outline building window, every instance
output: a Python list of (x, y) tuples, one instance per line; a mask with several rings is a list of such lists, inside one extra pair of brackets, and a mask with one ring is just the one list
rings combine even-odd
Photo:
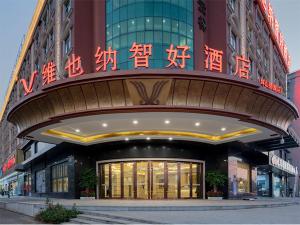
[(59, 164), (51, 167), (51, 178), (52, 188), (52, 192), (68, 192), (68, 173), (67, 162)]
[(51, 48), (54, 43), (54, 35), (53, 30), (52, 30), (49, 35), (49, 45)]
[(257, 55), (260, 59), (261, 58), (262, 52), (261, 48), (259, 47), (257, 47)]
[(68, 55), (71, 49), (71, 36), (72, 35), (68, 34), (64, 41), (64, 55)]
[(249, 69), (250, 75), (253, 75), (254, 67), (254, 63), (252, 59), (250, 58), (249, 57), (250, 65)]
[(35, 67), (35, 70), (39, 71), (40, 69), (39, 62), (37, 60), (35, 63), (34, 69)]
[(229, 4), (232, 10), (235, 11), (236, 0), (229, 0)]
[(235, 52), (237, 49), (237, 36), (232, 32), (231, 31), (230, 40), (230, 44), (231, 46), (234, 50)]
[(24, 160), (26, 160), (31, 157), (31, 149), (29, 148), (28, 150), (27, 148), (24, 152)]
[(67, 16), (71, 11), (71, 0), (67, 0), (64, 4), (64, 15)]

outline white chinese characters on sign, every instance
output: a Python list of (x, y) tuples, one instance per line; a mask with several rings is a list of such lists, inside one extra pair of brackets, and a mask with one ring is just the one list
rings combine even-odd
[(271, 165), (272, 165), (277, 168), (294, 175), (298, 174), (298, 172), (297, 167), (294, 166), (290, 164), (290, 163), (275, 155), (273, 155), (271, 159)]

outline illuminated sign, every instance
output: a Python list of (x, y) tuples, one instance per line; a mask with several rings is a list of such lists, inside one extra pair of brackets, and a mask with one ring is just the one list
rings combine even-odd
[[(169, 63), (165, 68), (172, 68), (185, 69), (187, 60), (191, 60), (191, 56), (188, 52), (190, 47), (185, 45), (175, 46), (172, 43), (165, 51), (166, 57)], [(110, 68), (110, 70), (114, 71), (118, 69), (117, 56), (118, 52), (110, 47), (108, 47), (108, 50), (103, 50), (99, 47), (97, 47), (94, 57), (95, 63), (95, 71), (98, 72), (100, 71), (105, 72)], [(134, 61), (134, 69), (145, 68), (149, 68), (149, 60), (152, 56), (153, 49), (151, 44), (138, 44), (134, 42), (129, 50), (130, 54), (129, 59)], [(205, 70), (223, 73), (223, 51), (209, 47), (210, 46), (205, 45), (204, 54), (205, 54), (204, 65)], [(69, 57), (66, 63), (65, 68), (69, 78), (80, 76), (85, 73), (82, 63), (81, 57), (73, 53)], [(244, 79), (250, 79), (250, 60), (242, 55), (235, 55), (235, 71), (234, 76)], [(42, 85), (44, 86), (52, 83), (56, 81), (56, 67), (55, 62), (51, 61), (42, 66)], [(25, 96), (33, 92), (34, 82), (38, 75), (38, 71), (34, 71), (31, 75), (28, 84), (25, 79), (21, 79), (20, 81), (23, 86)], [(261, 85), (278, 93), (282, 93), (282, 88), (279, 87), (271, 83), (261, 79), (260, 81)]]
[(280, 30), (278, 21), (274, 14), (273, 9), (271, 5), (270, 0), (258, 0), (259, 5), (265, 19), (269, 27), (271, 32), (271, 36), (276, 44), (278, 48), (285, 65), (289, 69), (290, 69), (291, 63), (291, 58), (287, 50), (287, 47), (283, 37), (283, 35)]
[(282, 94), (283, 90), (283, 88), (273, 83), (272, 83), (265, 79), (261, 78), (260, 77), (259, 81), (261, 85), (262, 86), (266, 88), (271, 90), (280, 94)]
[(294, 175), (298, 174), (298, 170), (297, 167), (294, 166), (290, 164), (290, 163), (275, 155), (274, 154), (271, 158), (271, 165), (272, 165), (277, 168)]
[(12, 168), (16, 163), (16, 158), (14, 154), (7, 162), (3, 164), (2, 169), (3, 174), (8, 170)]

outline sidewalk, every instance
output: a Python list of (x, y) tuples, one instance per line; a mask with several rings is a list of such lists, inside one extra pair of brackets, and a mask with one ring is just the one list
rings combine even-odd
[[(60, 204), (69, 208), (76, 204), (76, 208), (82, 211), (197, 211), (220, 210), (227, 210), (244, 209), (255, 208), (278, 207), (300, 204), (300, 198), (262, 198), (251, 201), (243, 200), (198, 200), (194, 199), (184, 200), (90, 200), (68, 199), (56, 199), (52, 198), (51, 201), (55, 204)], [(28, 215), (34, 215), (39, 211), (45, 207), (46, 198), (29, 197), (19, 196), (21, 197), (0, 198), (0, 208), (5, 208), (10, 210)]]

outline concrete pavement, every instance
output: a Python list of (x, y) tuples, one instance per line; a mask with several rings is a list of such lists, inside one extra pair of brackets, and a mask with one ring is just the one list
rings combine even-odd
[(127, 211), (115, 212), (104, 212), (112, 216), (116, 215), (120, 217), (134, 217), (135, 219), (139, 219), (155, 221), (159, 221), (160, 223), (175, 224), (300, 224), (300, 205), (294, 205), (292, 206), (281, 207), (267, 208), (254, 208), (250, 209), (230, 210), (204, 211), (171, 211), (157, 212), (153, 211), (149, 212), (131, 212)]
[(0, 209), (0, 224), (29, 224), (38, 223), (38, 222), (34, 220), (34, 218), (17, 213), (2, 209)]

